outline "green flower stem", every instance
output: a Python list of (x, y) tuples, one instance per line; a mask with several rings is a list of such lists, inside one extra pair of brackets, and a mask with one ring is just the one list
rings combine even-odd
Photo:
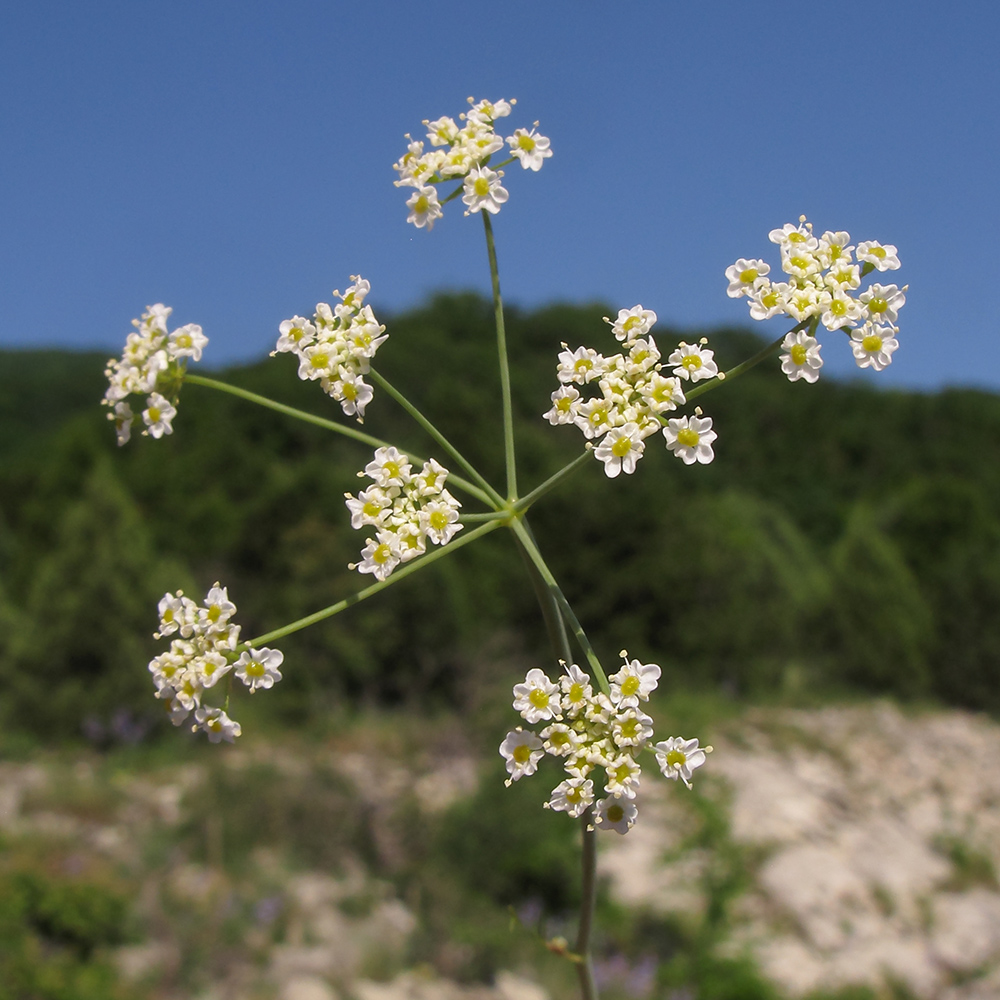
[(563, 480), (577, 471), (584, 465), (593, 452), (588, 448), (579, 456), (561, 469), (525, 496), (516, 501), (512, 509), (517, 513), (527, 511), (536, 501), (559, 485)]
[(497, 520), (505, 522), (510, 518), (510, 513), (506, 510), (499, 510), (490, 512), (467, 514), (463, 514), (459, 516), (459, 521), (464, 524), (478, 522)]
[(814, 319), (806, 319), (801, 322), (750, 358), (714, 379), (707, 381), (685, 393), (685, 399), (689, 401), (717, 387), (730, 379), (735, 378), (749, 370), (777, 351), (788, 333), (795, 333), (814, 323)]
[(375, 369), (370, 369), (370, 374), (374, 381), (404, 409), (454, 460), (460, 464), (479, 485), (486, 494), (493, 498), (492, 506), (497, 509), (504, 506), (504, 500), (500, 495), (430, 420), (423, 415), (419, 410)]
[(509, 363), (507, 353), (504, 318), (494, 237), (490, 215), (486, 210), (480, 211), (484, 224), (491, 275), (503, 406), (503, 417), (505, 456), (507, 476), (507, 495), (509, 500), (513, 501), (517, 499), (517, 489)]
[(610, 686), (605, 672), (576, 615), (544, 560), (530, 532), (520, 519), (515, 518), (509, 522), (511, 528), (515, 533), (558, 605), (563, 617), (572, 630), (584, 653), (602, 691), (610, 697)]
[(384, 581), (380, 581), (328, 607), (280, 628), (246, 641), (247, 647), (258, 647), (263, 644), (270, 643), (331, 617), (397, 583), (406, 577), (452, 552), (500, 527), (505, 522), (496, 519), (458, 537), (451, 542), (417, 559), (394, 571), (392, 575)]
[[(552, 593), (521, 541), (519, 536), (515, 535), (518, 549), (531, 578), (533, 587), (542, 612), (549, 638), (556, 660), (568, 664), (573, 660), (565, 627), (565, 622), (560, 612), (559, 606)], [(522, 519), (522, 523), (534, 542), (534, 537), (529, 526)]]
[(582, 893), (580, 919), (576, 944), (576, 952), (580, 959), (577, 965), (578, 976), (583, 1000), (598, 1000), (598, 991), (594, 976), (592, 959), (590, 951), (590, 938), (596, 904), (596, 859), (597, 855), (596, 846), (597, 833), (593, 821), (593, 808), (589, 807), (581, 817), (582, 833)]
[[(389, 447), (389, 443), (349, 426), (338, 423), (278, 402), (244, 389), (213, 379), (198, 375), (186, 374), (183, 381), (221, 391), (283, 414), (323, 428), (353, 439), (375, 448)], [(489, 507), (496, 508), (496, 504), (489, 494), (463, 478), (449, 473), (449, 480)], [(416, 462), (423, 463), (424, 459), (408, 451), (407, 455)]]

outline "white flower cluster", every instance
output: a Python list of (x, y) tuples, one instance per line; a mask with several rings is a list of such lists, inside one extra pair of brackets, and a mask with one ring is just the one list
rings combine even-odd
[(370, 307), (363, 304), (371, 284), (359, 275), (352, 275), (352, 284), (343, 295), (336, 289), (333, 294), (342, 300), (333, 307), (325, 303), (319, 303), (311, 320), (298, 316), (282, 322), (279, 327), (280, 336), (272, 356), (277, 353), (294, 352), (299, 358), (298, 378), (305, 380), (319, 380), (324, 391), (340, 403), (344, 413), (363, 422), (364, 409), (373, 396), (372, 388), (362, 379), (370, 370), (370, 360), (387, 337), (384, 326), (379, 325)]
[[(664, 374), (661, 355), (650, 332), (657, 319), (655, 313), (638, 305), (630, 309), (621, 309), (616, 320), (605, 319), (628, 352), (605, 357), (592, 348), (580, 347), (574, 352), (564, 343), (556, 371), (561, 387), (551, 394), (552, 408), (543, 415), (551, 424), (576, 424), (588, 440), (600, 439), (593, 452), (603, 462), (607, 476), (613, 478), (624, 472), (631, 475), (644, 451), (646, 437), (662, 429), (668, 449), (687, 464), (712, 462), (714, 455), (711, 445), (716, 438), (711, 418), (702, 416), (699, 409), (693, 417), (665, 418), (661, 415), (685, 403), (684, 384), (719, 376), (718, 368), (704, 338), (696, 346), (681, 342), (666, 360), (671, 374)], [(585, 399), (578, 387), (589, 386), (592, 394)]]
[(372, 573), (378, 581), (384, 581), (400, 563), (408, 561), (425, 552), (428, 539), (438, 545), (446, 545), (463, 526), (458, 522), (460, 503), (444, 487), (449, 471), (432, 458), (425, 462), (420, 472), (414, 475), (408, 458), (393, 447), (383, 447), (375, 451), (373, 459), (359, 476), (371, 479), (374, 484), (356, 496), (345, 494), (353, 528), (375, 527), (376, 533), (361, 553), (362, 561), (349, 567), (363, 573)]
[(791, 381), (816, 382), (822, 362), (819, 343), (814, 335), (820, 322), (828, 330), (843, 330), (849, 334), (857, 366), (884, 370), (898, 346), (896, 321), (908, 286), (876, 283), (855, 295), (865, 275), (900, 268), (896, 247), (872, 241), (851, 245), (848, 232), (826, 232), (818, 238), (803, 215), (798, 226), (789, 223), (770, 232), (769, 239), (780, 246), (784, 280), (773, 282), (768, 277), (770, 266), (761, 259), (740, 259), (726, 270), (729, 297), (748, 297), (751, 317), (760, 321), (784, 313), (800, 324), (808, 323), (807, 329), (790, 332), (783, 341), (782, 370)]
[(173, 725), (180, 725), (193, 711), (195, 718), (193, 729), (206, 731), (210, 742), (232, 741), (241, 734), (241, 726), (222, 709), (201, 704), (204, 693), (232, 671), (253, 693), (259, 688), (268, 689), (283, 678), (279, 668), (284, 658), (280, 651), (266, 648), (248, 649), (236, 657), (240, 627), (231, 622), (237, 607), (228, 599), (227, 590), (216, 583), (207, 594), (204, 605), (199, 605), (179, 591), (175, 594), (167, 593), (159, 603), (160, 626), (154, 637), (158, 639), (173, 635), (169, 650), (153, 658), (149, 664), (158, 699), (163, 700)]
[(492, 155), (509, 145), (510, 158), (504, 164), (518, 160), (524, 170), (539, 171), (544, 160), (552, 155), (549, 139), (536, 133), (535, 129), (519, 129), (505, 139), (495, 133), (495, 120), (509, 115), (515, 101), (477, 102), (470, 98), (471, 111), (459, 116), (460, 125), (448, 116), (422, 123), (427, 127), (427, 152), (424, 142), (405, 136), (409, 141), (407, 153), (393, 166), (399, 175), (394, 185), (415, 189), (407, 204), (411, 211), (407, 220), (419, 228), (432, 229), (434, 222), (444, 214), (435, 184), (462, 179), (463, 202), (466, 206), (466, 215), (485, 210), (495, 215), (510, 196), (502, 184), (503, 170), (490, 170), (488, 164)]
[[(142, 318), (131, 321), (136, 330), (128, 335), (121, 360), (109, 359), (105, 373), (110, 382), (102, 403), (114, 409), (107, 417), (115, 422), (119, 447), (129, 441), (133, 425), (144, 423), (143, 434), (158, 438), (172, 433), (172, 421), (177, 411), (170, 399), (175, 402), (187, 358), (199, 361), (208, 339), (197, 324), (189, 324), (168, 333), (167, 320), (173, 310), (160, 303), (148, 307)], [(147, 395), (146, 404), (140, 415), (134, 414), (126, 397), (133, 395)]]
[(594, 805), (596, 795), (593, 775), (603, 771), (605, 796), (597, 801), (595, 822), (599, 828), (624, 834), (635, 822), (637, 815), (635, 800), (641, 777), (640, 753), (653, 749), (661, 771), (667, 778), (682, 780), (690, 789), (693, 770), (703, 764), (712, 747), (700, 748), (697, 739), (685, 740), (677, 736), (653, 745), (653, 720), (639, 707), (656, 687), (661, 673), (660, 666), (629, 659), (623, 650), (624, 667), (609, 678), (612, 694), (594, 693), (589, 676), (575, 664), (567, 666), (557, 686), (538, 667), (528, 671), (524, 682), (513, 686), (513, 706), (529, 724), (548, 723), (537, 735), (520, 727), (508, 733), (500, 748), (509, 776), (507, 785), (535, 772), (545, 753), (562, 758), (567, 777), (554, 789), (546, 807), (578, 817)]

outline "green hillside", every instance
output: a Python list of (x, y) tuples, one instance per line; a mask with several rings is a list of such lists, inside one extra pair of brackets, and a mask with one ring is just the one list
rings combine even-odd
[[(652, 442), (635, 475), (609, 481), (595, 460), (532, 511), (534, 533), (602, 657), (613, 663), (619, 648), (663, 664), (668, 687), (718, 685), (735, 696), (854, 690), (926, 698), (996, 711), (1000, 697), (1000, 397), (964, 389), (931, 394), (879, 390), (851, 382), (788, 383), (771, 363), (699, 399), (719, 434), (713, 465), (686, 467)], [(102, 406), (104, 355), (58, 352), (0, 353), (0, 687), (5, 725), (73, 735), (126, 709), (139, 719), (156, 711), (146, 671), (159, 596), (180, 586), (197, 595), (218, 579), (228, 586), (248, 636), (328, 605), (360, 588), (359, 577), (345, 568), (362, 547), (341, 500), (371, 455), (365, 447), (202, 387), (186, 386), (171, 439), (137, 439), (119, 450)], [(285, 641), (286, 679), (268, 700), (282, 717), (297, 721), (348, 700), (476, 705), (484, 687), (511, 682), (495, 664), (512, 653), (545, 661), (544, 631), (518, 557), (505, 532), (496, 533), (374, 600)], [(390, 319), (378, 369), (413, 399), (494, 483), (503, 479), (491, 305), (473, 295), (436, 297), (426, 307)], [(522, 491), (543, 480), (582, 449), (580, 433), (544, 422), (560, 341), (612, 349), (606, 307), (596, 304), (508, 314)], [(317, 385), (298, 382), (293, 359), (283, 356), (223, 373), (229, 381), (336, 420), (345, 419)], [(423, 454), (436, 450), (383, 393), (368, 408), (365, 430)], [(727, 368), (760, 348), (753, 334), (721, 330), (709, 338)], [(657, 342), (666, 346), (676, 334), (660, 328)]]

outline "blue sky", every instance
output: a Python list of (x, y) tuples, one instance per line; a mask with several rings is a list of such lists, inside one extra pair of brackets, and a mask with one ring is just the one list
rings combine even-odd
[[(462, 112), (466, 96), (519, 99), (511, 126), (540, 122), (556, 153), (538, 174), (508, 169), (510, 200), (495, 221), (505, 299), (524, 305), (601, 299), (615, 308), (641, 303), (671, 324), (702, 329), (721, 323), (750, 323), (744, 303), (726, 298), (724, 271), (738, 256), (778, 258), (767, 231), (806, 213), (816, 226), (897, 245), (904, 265), (894, 279), (910, 285), (895, 362), (877, 381), (898, 386), (977, 385), (1000, 389), (1000, 310), (997, 299), (998, 163), (1000, 159), (1000, 8), (992, 4), (915, 2), (871, 4), (609, 2), (542, 0), (485, 5), (307, 2), (33, 2), (0, 12), (0, 346), (100, 347), (118, 354), (131, 319), (156, 300), (172, 305), (177, 323), (200, 322), (211, 340), (206, 360), (215, 363), (258, 357), (272, 346), (280, 320), (312, 308), (358, 271), (372, 282), (376, 314), (414, 306), (437, 288), (489, 290), (481, 223), (452, 208), (430, 234), (406, 225), (405, 192), (393, 187), (391, 166), (423, 119)], [(824, 347), (828, 372), (856, 372), (845, 344)]]

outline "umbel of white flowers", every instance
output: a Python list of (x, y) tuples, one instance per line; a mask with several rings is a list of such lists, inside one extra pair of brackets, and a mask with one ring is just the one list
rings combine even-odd
[[(594, 691), (589, 676), (575, 664), (562, 664), (564, 672), (557, 685), (539, 668), (529, 670), (523, 683), (515, 684), (513, 706), (529, 724), (547, 723), (538, 734), (520, 727), (508, 733), (500, 747), (509, 774), (507, 785), (535, 772), (544, 754), (562, 758), (567, 777), (555, 787), (545, 807), (579, 817), (596, 802), (595, 821), (597, 828), (625, 834), (635, 822), (638, 812), (635, 800), (641, 778), (640, 754), (653, 749), (660, 771), (670, 779), (683, 781), (690, 789), (693, 771), (703, 764), (712, 747), (699, 747), (699, 740), (675, 737), (653, 744), (653, 721), (640, 707), (657, 685), (662, 670), (655, 664), (644, 664), (622, 652), (624, 666), (610, 678), (610, 696)], [(603, 782), (603, 793), (595, 787), (595, 780)]]
[(193, 711), (195, 719), (194, 729), (206, 732), (211, 742), (232, 741), (241, 734), (241, 725), (230, 718), (224, 709), (203, 704), (203, 696), (231, 671), (254, 693), (259, 688), (269, 689), (283, 678), (279, 668), (284, 659), (281, 651), (265, 648), (247, 649), (237, 656), (240, 628), (232, 620), (237, 608), (228, 598), (227, 590), (216, 583), (209, 591), (202, 606), (180, 592), (165, 594), (159, 604), (160, 626), (153, 638), (173, 637), (168, 651), (153, 658), (148, 664), (158, 699), (162, 699), (173, 725), (181, 725)]

